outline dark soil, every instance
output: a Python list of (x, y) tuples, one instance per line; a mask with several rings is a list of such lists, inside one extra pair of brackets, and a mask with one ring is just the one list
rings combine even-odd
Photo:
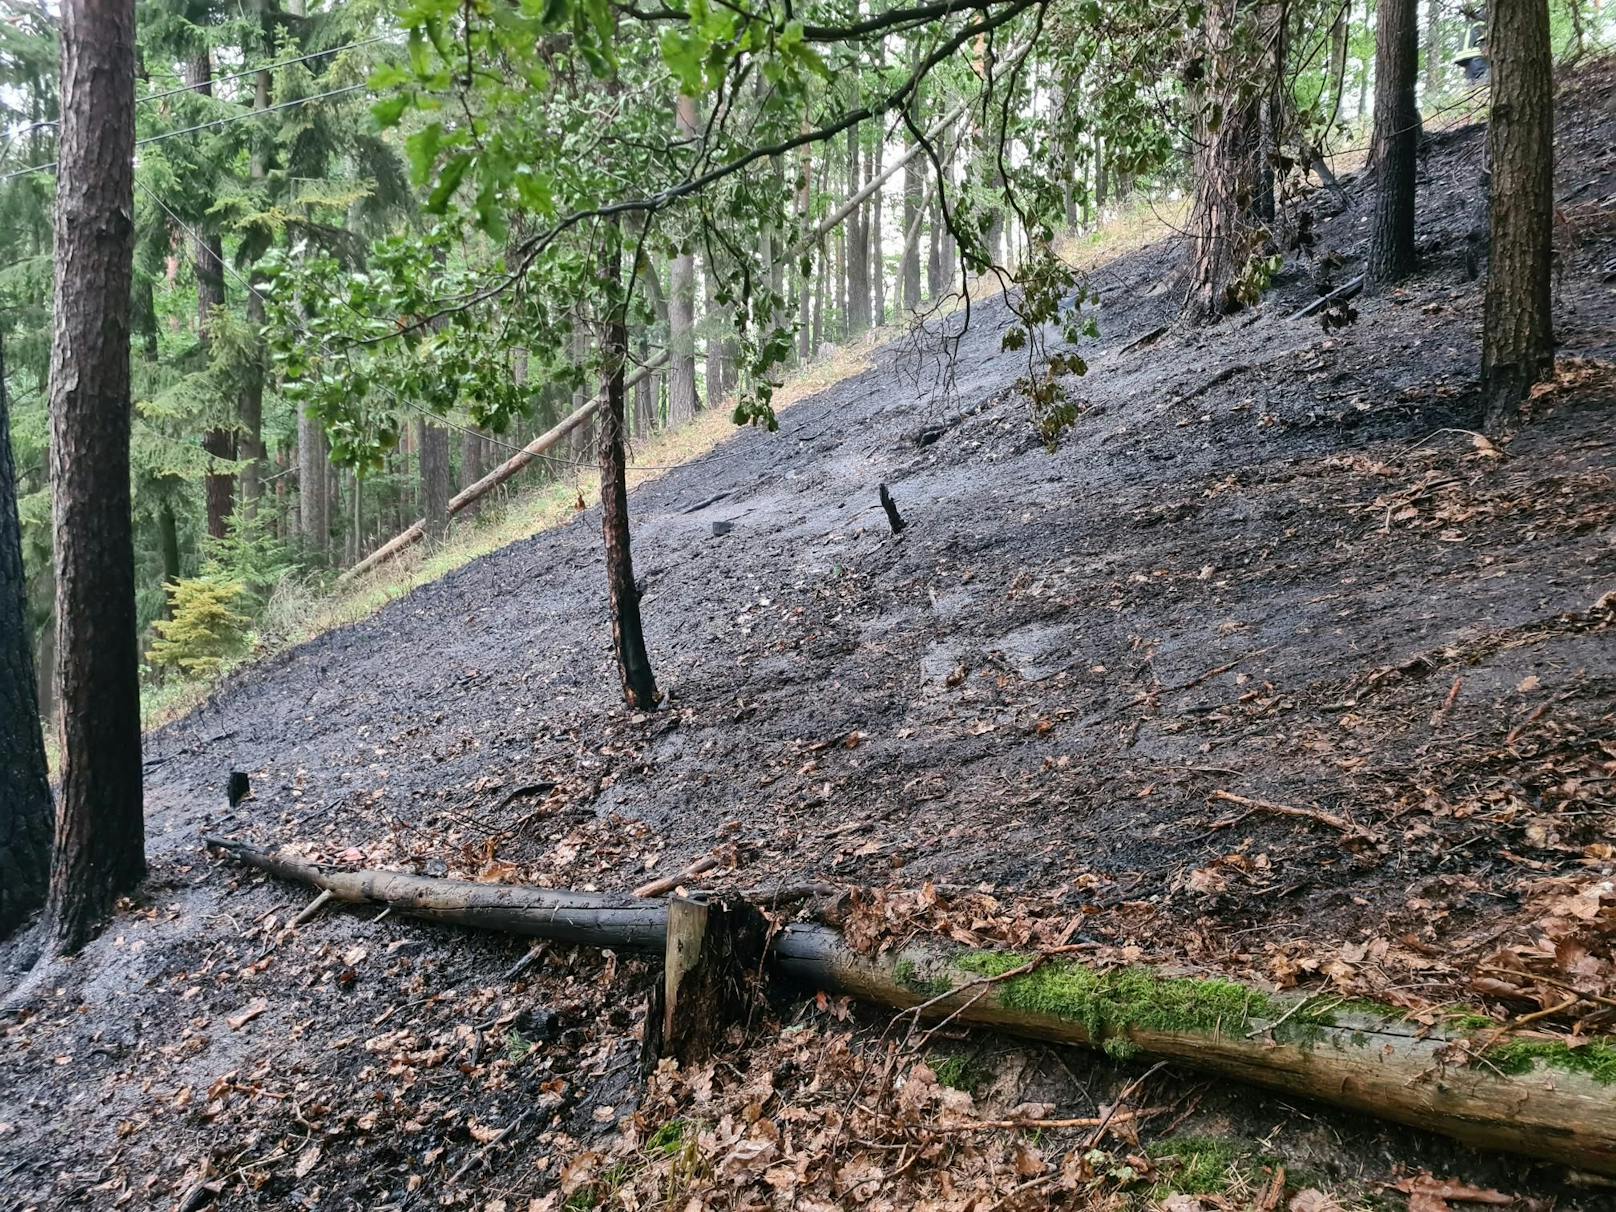
[[(1100, 338), (1085, 344), (1080, 419), (1051, 454), (1012, 387), (1026, 356), (999, 350), (1009, 313), (1000, 299), (975, 304), (948, 394), (906, 342), (879, 353), (874, 369), (783, 412), (778, 434), (747, 430), (631, 498), (649, 648), (668, 706), (647, 716), (623, 709), (612, 663), (597, 512), (478, 561), (381, 612), (233, 678), (203, 709), (147, 738), (151, 880), (100, 941), (29, 994), (0, 1051), (0, 1207), (169, 1207), (209, 1176), (226, 1206), (364, 1208), (435, 1202), (482, 1139), (563, 1076), (578, 1135), (635, 1102), (633, 1019), (643, 967), (557, 954), (515, 986), (503, 977), (522, 945), (368, 914), (329, 913), (270, 947), (304, 896), (204, 854), (201, 831), (426, 871), (622, 890), (726, 845), (738, 864), (713, 884), (749, 888), (797, 878), (915, 889), (927, 881), (986, 891), (1034, 919), (1084, 918), (1077, 936), (1238, 973), (1520, 1013), (1474, 984), (1483, 958), (1539, 929), (1535, 884), (1552, 875), (1610, 879), (1615, 721), (1616, 487), (1616, 66), (1584, 70), (1562, 100), (1556, 310), (1563, 373), (1497, 447), (1476, 439), (1480, 287), (1465, 272), (1485, 132), (1476, 126), (1431, 137), (1421, 161), (1421, 273), (1332, 333), (1290, 313), (1358, 271), (1368, 219), (1363, 182), (1307, 197), (1318, 239), (1249, 314), (1135, 344), (1177, 314), (1182, 245), (1169, 240), (1094, 270)], [(1562, 1177), (1319, 1110), (1218, 1090), (1218, 1113), (1274, 1152), (1324, 1150), (1319, 1168), (1366, 1180), (1424, 1164), (1518, 1191), (1555, 1191)], [(538, 1148), (513, 1148), (468, 1190), (518, 1203), (550, 1182)], [(1363, 843), (1324, 823), (1208, 799), (1218, 791), (1338, 814), (1371, 833)], [(489, 1080), (484, 1041), (516, 1024), (536, 1057)], [(232, 812), (223, 793), (231, 769), (249, 771), (256, 797)], [(876, 497), (885, 482), (909, 526), (894, 538)], [(1605, 1195), (1560, 1191), (1561, 1206), (1599, 1207)], [(260, 997), (268, 1008), (236, 1030), (226, 1022)]]

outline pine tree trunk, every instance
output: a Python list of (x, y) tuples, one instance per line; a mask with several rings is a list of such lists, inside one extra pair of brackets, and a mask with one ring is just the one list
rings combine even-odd
[[(626, 703), (638, 710), (652, 710), (657, 706), (658, 694), (646, 650), (632, 562), (627, 494), (624, 422), (627, 331), (622, 309), (614, 303), (604, 333), (603, 397), (598, 416), (601, 511), (614, 649)], [(602, 280), (615, 287), (619, 279), (621, 254), (616, 221), (607, 221), (601, 264)]]
[(27, 615), (26, 591), (6, 389), (3, 338), (0, 333), (0, 754), (6, 755), (0, 763), (0, 940), (8, 935), (44, 904), (48, 887), (53, 815)]
[(1190, 286), (1185, 302), (1186, 317), (1204, 322), (1225, 314), (1236, 305), (1229, 292), (1248, 237), (1245, 216), (1256, 136), (1256, 105), (1239, 98), (1241, 30), (1236, 0), (1210, 0), (1206, 12), (1207, 77), (1195, 95), (1195, 193), (1191, 219)]
[(330, 536), (329, 462), (323, 426), (303, 412), (298, 414), (298, 452), (299, 528), (306, 558), (313, 562), (323, 560), (327, 554)]
[[(871, 324), (867, 208), (858, 206), (848, 217), (846, 224), (847, 319), (848, 337), (857, 337), (866, 332)], [(858, 126), (848, 131), (848, 177), (850, 195), (860, 189), (861, 173)]]
[[(909, 158), (904, 167), (903, 218), (905, 237), (901, 265), (901, 303), (904, 310), (910, 312), (919, 308), (921, 301), (921, 219), (924, 201), (925, 179), (928, 163), (923, 154)], [(917, 107), (911, 111), (911, 120), (918, 129), (920, 125), (920, 115)]]
[[(420, 416), (417, 436), (420, 492), (419, 513), (423, 520), (425, 537), (432, 541), (441, 541), (449, 532), (448, 504), (452, 491), (448, 430)], [(405, 523), (401, 522), (398, 529), (403, 530)]]
[[(266, 454), (262, 434), (262, 415), (264, 380), (264, 352), (260, 334), (265, 322), (263, 299), (255, 289), (249, 289), (246, 302), (247, 319), (254, 344), (249, 354), (238, 405), (238, 418), (240, 426), (239, 453), (244, 463), (240, 473), (240, 491), (246, 516), (255, 516), (261, 491), (262, 461)], [(254, 108), (257, 112), (267, 109), (270, 103), (271, 73), (265, 69), (255, 75)], [(262, 155), (255, 152), (250, 161), (250, 174), (253, 181), (261, 183), (267, 172)], [(273, 49), (273, 38), (266, 36), (266, 58)], [(254, 285), (254, 273), (249, 269), (248, 282)], [(259, 10), (262, 20), (262, 3)]]
[(1418, 51), (1417, 0), (1377, 0), (1376, 74), (1373, 146), (1377, 160), (1378, 177), (1366, 270), (1366, 287), (1374, 289), (1397, 281), (1415, 268), (1415, 215), (1417, 154), (1420, 132), (1415, 97)]
[(1326, 85), (1333, 91), (1333, 99), (1328, 117), (1331, 125), (1340, 119), (1344, 95), (1350, 6), (1350, 0), (1338, 12), (1331, 30), (1329, 80)]
[(263, 300), (256, 292), (249, 292), (246, 304), (247, 320), (253, 334), (255, 346), (243, 371), (244, 379), (238, 403), (238, 417), (240, 425), (239, 456), (244, 461), (240, 473), (240, 490), (244, 511), (248, 517), (255, 516), (261, 492), (261, 464), (266, 452), (262, 436), (262, 415), (264, 376), (261, 347), (257, 344), (265, 319)]
[[(221, 238), (217, 234), (203, 230), (194, 250), (194, 271), (197, 292), (199, 341), (205, 353), (211, 345), (211, 331), (214, 310), (225, 306), (224, 264)], [(233, 511), (234, 486), (232, 473), (227, 472), (208, 472), (205, 478), (208, 535), (217, 539), (225, 537), (228, 521)], [(230, 428), (216, 426), (207, 431), (202, 440), (202, 448), (216, 459), (233, 460), (236, 456), (235, 436)], [(199, 95), (211, 98), (213, 94), (211, 59), (206, 52), (187, 63), (186, 81)]]
[(60, 711), (61, 783), (46, 920), (48, 938), (58, 951), (75, 952), (110, 918), (119, 897), (134, 891), (145, 872), (140, 719), (129, 452), (131, 427), (129, 309), (133, 249), (134, 11), (132, 0), (61, 0), (61, 116), (55, 230), (55, 293), (50, 382)]
[[(868, 201), (869, 213), (868, 224), (870, 233), (869, 270), (872, 291), (871, 308), (872, 326), (879, 327), (886, 323), (886, 296), (884, 272), (883, 233), (883, 190), (877, 189)], [(882, 174), (884, 166), (884, 140), (878, 127), (878, 135), (873, 152), (873, 162), (869, 166), (869, 180), (878, 180)]]
[[(695, 260), (692, 252), (683, 252), (672, 261), (668, 299), (670, 363), (670, 425), (676, 427), (691, 423), (700, 405), (697, 395), (694, 338), (695, 314)], [(682, 138), (693, 139), (698, 132), (695, 100), (681, 95), (676, 106), (678, 130)]]
[(1493, 0), (1488, 11), (1487, 45), (1492, 85), (1487, 141), (1492, 170), (1490, 255), (1484, 306), (1482, 375), (1488, 431), (1496, 432), (1512, 419), (1531, 386), (1552, 371), (1553, 345), (1551, 298), (1553, 198), (1553, 68), (1547, 0)]
[[(462, 488), (469, 486), (481, 479), (485, 469), (484, 451), (485, 441), (483, 435), (474, 428), (468, 427), (461, 437), (461, 468), (460, 483)], [(463, 510), (468, 518), (475, 517), (480, 508), (480, 502), (472, 502)]]
[[(799, 361), (806, 364), (812, 354), (811, 312), (812, 304), (811, 289), (814, 264), (814, 250), (811, 244), (801, 254), (793, 258), (792, 270), (797, 276), (797, 349)], [(801, 151), (797, 197), (797, 240), (807, 239), (810, 234), (810, 215), (813, 167), (810, 146), (806, 144)], [(807, 262), (807, 271), (803, 269), (803, 262)]]
[[(704, 303), (702, 323), (706, 333), (704, 356), (704, 372), (707, 407), (715, 407), (722, 402), (725, 392), (724, 348), (720, 309), (717, 298), (718, 284), (714, 265), (703, 262)], [(649, 399), (651, 387), (648, 375), (636, 385), (636, 410), (642, 393)], [(648, 349), (642, 352), (642, 362), (649, 358)], [(651, 410), (648, 402), (646, 406), (647, 414)]]

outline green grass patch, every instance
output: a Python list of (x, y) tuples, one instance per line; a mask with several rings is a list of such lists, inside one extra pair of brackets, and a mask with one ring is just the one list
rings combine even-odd
[(989, 1074), (970, 1057), (960, 1052), (943, 1058), (933, 1067), (939, 1085), (973, 1094), (986, 1083)]
[(1146, 1196), (1153, 1207), (1172, 1194), (1220, 1195), (1234, 1188), (1255, 1189), (1267, 1181), (1262, 1169), (1276, 1164), (1277, 1159), (1264, 1154), (1250, 1142), (1237, 1139), (1185, 1136), (1152, 1143), (1145, 1151), (1160, 1173)]

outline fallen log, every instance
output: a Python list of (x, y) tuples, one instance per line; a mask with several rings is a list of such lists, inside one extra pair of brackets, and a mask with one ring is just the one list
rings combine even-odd
[[(1544, 1035), (1502, 1037), (1496, 1026), (1444, 1032), (1409, 1023), (1396, 1008), (1339, 1004), (1239, 983), (1141, 967), (1105, 970), (1082, 961), (915, 942), (888, 954), (860, 955), (830, 926), (792, 922), (770, 940), (768, 968), (776, 977), (934, 1019), (977, 1025), (1050, 1042), (1100, 1047), (1112, 1055), (1145, 1054), (1175, 1060), (1190, 1067), (1443, 1134), (1479, 1148), (1501, 1150), (1616, 1176), (1616, 1043), (1598, 1039), (1574, 1048)], [(653, 952), (666, 947), (667, 903), (617, 896), (475, 883), (372, 870), (347, 871), (273, 854), (238, 842), (206, 837), (205, 841), (251, 866), (331, 892), (337, 900), (386, 905), (411, 916), (567, 942)]]
[[(594, 397), (481, 478), (452, 497), (447, 508), (449, 516), (455, 516), (524, 469), (580, 426), (593, 419), (600, 403), (600, 397)], [(338, 576), (338, 583), (354, 580), (421, 540), (425, 534), (425, 519), (416, 522)], [(626, 379), (623, 388), (629, 390), (656, 370), (667, 358), (662, 353)]]

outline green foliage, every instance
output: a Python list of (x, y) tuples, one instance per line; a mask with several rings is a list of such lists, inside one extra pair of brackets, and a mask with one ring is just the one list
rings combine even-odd
[(250, 512), (239, 504), (222, 539), (208, 538), (203, 541), (203, 576), (238, 586), (245, 603), (255, 612), (261, 610), (278, 584), (295, 572), (297, 566), (289, 547), (275, 536), (266, 513)]
[(155, 666), (176, 668), (195, 678), (218, 674), (230, 660), (245, 652), (246, 630), (252, 619), (237, 609), (248, 591), (241, 583), (210, 576), (183, 579), (169, 586), (170, 617), (156, 623), (157, 638), (146, 657)]

